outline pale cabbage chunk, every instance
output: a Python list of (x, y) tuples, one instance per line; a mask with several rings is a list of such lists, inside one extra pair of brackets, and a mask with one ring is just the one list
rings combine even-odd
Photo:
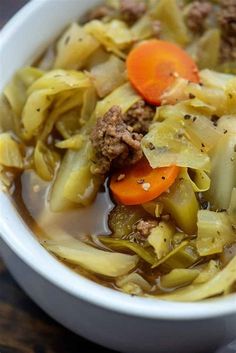
[(137, 264), (139, 258), (135, 255), (128, 255), (120, 253), (111, 252), (97, 249), (85, 243), (66, 234), (58, 234), (58, 239), (45, 240), (44, 245), (48, 250), (58, 256), (62, 259), (67, 261), (72, 264), (81, 266), (88, 270), (105, 276), (112, 277), (116, 277), (124, 275), (131, 271)]

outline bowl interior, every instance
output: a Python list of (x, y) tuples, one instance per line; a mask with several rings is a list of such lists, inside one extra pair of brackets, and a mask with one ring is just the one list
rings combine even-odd
[[(8, 196), (0, 192), (0, 234), (2, 238), (15, 253), (26, 263), (36, 271), (53, 283), (75, 296), (80, 297), (95, 304), (120, 312), (137, 316), (178, 320), (181, 319), (185, 320), (218, 316), (236, 312), (236, 295), (198, 303), (173, 303), (144, 298), (131, 297), (125, 294), (117, 292), (94, 283), (74, 273), (49, 255), (39, 244), (17, 213), (12, 202)], [(75, 20), (87, 10), (99, 2), (95, 0), (77, 1), (67, 1), (33, 0), (20, 11), (4, 28), (0, 33), (0, 91), (18, 68), (31, 63), (61, 32), (69, 23)]]

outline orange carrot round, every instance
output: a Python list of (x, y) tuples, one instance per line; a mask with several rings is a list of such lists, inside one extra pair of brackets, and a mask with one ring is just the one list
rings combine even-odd
[(150, 40), (142, 43), (130, 52), (127, 59), (127, 64), (128, 78), (134, 87), (143, 97), (148, 102), (155, 105), (160, 105), (161, 101), (161, 97), (166, 89), (171, 85), (178, 76), (186, 79), (192, 82), (199, 82), (198, 68), (190, 56), (178, 46), (169, 42), (158, 40)]
[(112, 192), (115, 199), (119, 202), (125, 205), (136, 205), (144, 203), (153, 200), (167, 190), (174, 182), (179, 173), (180, 168), (176, 166), (165, 167), (161, 168), (152, 169), (147, 160), (143, 158), (143, 159), (133, 166), (122, 170), (116, 173), (112, 176), (110, 184), (110, 188)]

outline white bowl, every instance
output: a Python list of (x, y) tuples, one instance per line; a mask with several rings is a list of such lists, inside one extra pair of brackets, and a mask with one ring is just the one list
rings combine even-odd
[[(4, 194), (0, 192), (0, 248), (1, 254), (7, 266), (19, 284), (38, 305), (56, 320), (71, 330), (93, 341), (110, 348), (123, 352), (146, 353), (150, 352), (169, 353), (192, 353), (209, 352), (230, 340), (236, 335), (236, 295), (198, 303), (177, 303), (129, 296), (101, 286), (74, 273), (58, 262), (45, 251), (38, 243), (34, 236), (17, 213), (11, 200)], [(29, 63), (62, 31), (64, 27), (99, 1), (93, 0), (33, 0), (18, 13), (5, 27), (0, 34), (0, 92), (17, 68)]]

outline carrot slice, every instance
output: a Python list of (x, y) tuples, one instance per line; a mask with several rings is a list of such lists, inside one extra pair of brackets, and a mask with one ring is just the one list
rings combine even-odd
[(125, 205), (136, 205), (144, 203), (150, 201), (154, 199), (167, 190), (174, 182), (179, 173), (180, 168), (176, 166), (164, 167), (160, 168), (152, 169), (147, 160), (143, 158), (143, 159), (133, 166), (129, 168), (120, 171), (112, 176), (110, 184), (110, 188), (112, 192), (115, 199), (119, 202)]
[(148, 102), (155, 105), (160, 105), (161, 101), (161, 97), (165, 90), (174, 82), (175, 78), (179, 76), (193, 82), (199, 82), (198, 68), (192, 59), (188, 54), (175, 44), (159, 40), (151, 40), (142, 43), (130, 52), (127, 59), (127, 64), (128, 78), (134, 87), (143, 97)]

